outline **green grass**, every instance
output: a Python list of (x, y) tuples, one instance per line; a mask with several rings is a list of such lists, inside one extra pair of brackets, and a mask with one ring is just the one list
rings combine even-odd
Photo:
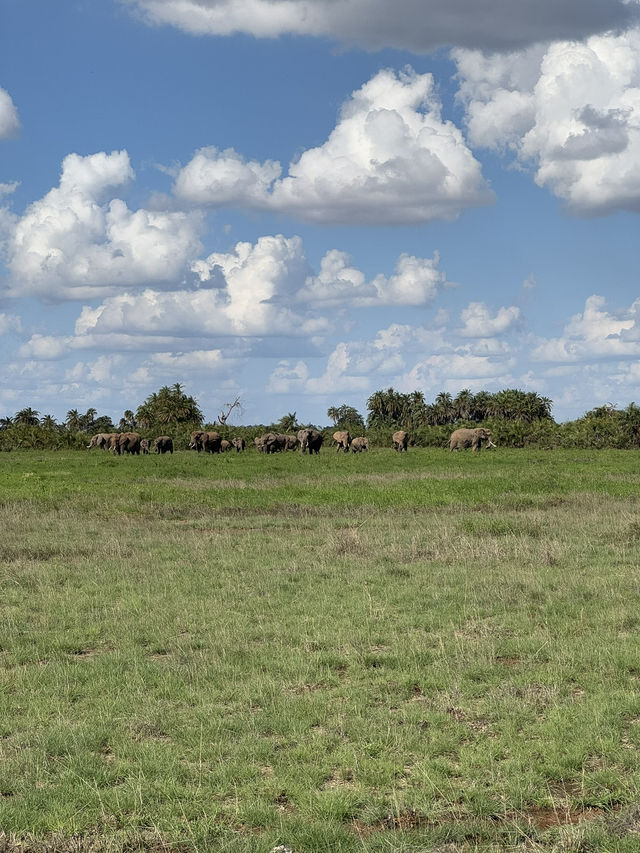
[(2, 454), (0, 468), (0, 849), (43, 850), (182, 850), (267, 851), (284, 843), (296, 852), (530, 850), (553, 851), (638, 851), (640, 764), (640, 467), (634, 451), (508, 451), (451, 454), (434, 449), (341, 456), (325, 449), (318, 458), (290, 454), (113, 458), (100, 452)]

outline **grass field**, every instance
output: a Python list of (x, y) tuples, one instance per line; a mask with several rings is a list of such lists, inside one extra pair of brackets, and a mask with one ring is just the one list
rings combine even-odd
[(297, 853), (369, 851), (639, 851), (640, 838), (640, 455), (630, 451), (500, 451), (478, 454), (423, 450), (340, 456), (326, 449), (316, 458), (296, 454), (207, 456), (183, 452), (170, 457), (113, 457), (102, 452), (12, 453), (0, 457), (0, 851), (267, 851), (284, 844)]

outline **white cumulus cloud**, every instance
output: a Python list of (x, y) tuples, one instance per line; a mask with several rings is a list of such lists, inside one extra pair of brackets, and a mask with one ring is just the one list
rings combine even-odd
[(489, 309), (483, 302), (471, 302), (461, 313), (461, 318), (463, 325), (459, 332), (463, 337), (478, 338), (490, 338), (503, 334), (514, 326), (520, 320), (520, 310), (517, 306), (502, 307), (492, 316)]
[(317, 306), (328, 306), (350, 305), (360, 307), (368, 307), (378, 305), (424, 305), (433, 301), (439, 290), (446, 282), (445, 274), (438, 269), (439, 257), (436, 253), (433, 259), (418, 258), (404, 254), (397, 261), (395, 273), (389, 277), (379, 274), (369, 282), (361, 271), (353, 267), (351, 256), (338, 250), (330, 250), (322, 259), (318, 275), (308, 277), (303, 288), (295, 295), (298, 301), (309, 302)]
[(605, 214), (615, 210), (640, 211), (640, 29), (631, 29), (623, 33), (593, 36), (584, 41), (563, 41), (502, 56), (487, 56), (478, 51), (456, 50), (454, 55), (458, 64), (461, 98), (466, 105), (469, 137), (473, 144), (499, 150), (511, 150), (522, 164), (534, 164), (536, 183), (548, 188), (575, 212), (584, 215)]
[(540, 340), (532, 353), (532, 358), (537, 361), (566, 363), (589, 362), (596, 362), (608, 359), (634, 359), (640, 356), (640, 299), (633, 302), (630, 307), (614, 313), (606, 310), (606, 299), (599, 295), (592, 295), (586, 300), (583, 312), (574, 315), (566, 325), (562, 337)]
[(177, 176), (173, 191), (182, 202), (215, 206), (240, 205), (287, 214), (310, 222), (375, 224), (425, 222), (437, 219), (453, 219), (468, 207), (492, 202), (493, 196), (482, 177), (481, 168), (467, 146), (460, 130), (450, 121), (443, 119), (432, 76), (408, 69), (399, 73), (386, 69), (375, 75), (344, 104), (337, 124), (323, 145), (306, 151), (289, 166), (287, 175), (279, 179), (280, 165), (271, 161), (262, 164), (244, 161), (235, 151), (219, 151), (214, 148), (201, 149)]
[(11, 278), (10, 293), (15, 296), (34, 295), (53, 300), (74, 299), (89, 299), (97, 295), (121, 291), (126, 288), (148, 284), (164, 287), (181, 283), (188, 271), (188, 264), (201, 248), (199, 237), (201, 218), (197, 213), (151, 211), (143, 209), (131, 211), (122, 199), (108, 197), (113, 191), (123, 187), (135, 177), (126, 151), (108, 153), (102, 152), (87, 156), (70, 154), (63, 160), (60, 184), (28, 207), (23, 216), (15, 217), (4, 226), (8, 231), (4, 251)]

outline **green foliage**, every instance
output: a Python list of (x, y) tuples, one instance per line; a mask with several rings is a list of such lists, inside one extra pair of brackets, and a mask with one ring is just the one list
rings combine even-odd
[(530, 423), (543, 419), (551, 419), (551, 400), (532, 392), (525, 392), (515, 389), (508, 389), (492, 394), (482, 391), (474, 395), (469, 389), (462, 389), (455, 398), (448, 392), (440, 392), (431, 404), (426, 403), (421, 392), (402, 393), (390, 388), (385, 391), (377, 391), (367, 400), (368, 414), (368, 425), (372, 427), (391, 426), (404, 429), (413, 434), (425, 426), (460, 425), (460, 421), (470, 421), (475, 425), (490, 418), (498, 418), (511, 421)]
[(142, 430), (154, 432), (165, 431), (169, 427), (190, 427), (197, 428), (202, 424), (203, 415), (195, 399), (184, 393), (181, 384), (177, 383), (172, 386), (164, 386), (157, 391), (148, 396), (136, 411), (134, 420), (131, 412), (125, 412), (125, 420), (133, 426)]
[(337, 407), (330, 407), (327, 411), (327, 415), (333, 423), (334, 430), (348, 430), (353, 436), (360, 435), (365, 431), (365, 423), (363, 417), (354, 407), (344, 404)]
[(296, 432), (300, 428), (297, 423), (296, 411), (283, 415), (281, 419), (273, 425), (273, 431), (277, 433), (286, 434), (291, 434)]

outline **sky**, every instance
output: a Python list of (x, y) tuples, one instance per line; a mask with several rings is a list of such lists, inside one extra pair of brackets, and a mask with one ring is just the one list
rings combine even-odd
[(181, 383), (211, 422), (237, 397), (242, 404), (229, 423), (269, 423), (294, 410), (300, 422), (328, 423), (327, 408), (348, 404), (366, 416), (366, 400), (376, 390), (422, 391), (429, 403), (442, 391), (521, 389), (551, 398), (556, 421), (572, 420), (598, 405), (640, 403), (640, 2), (633, 0), (209, 0), (3, 0), (0, 10), (0, 417), (29, 406), (63, 421), (68, 410), (93, 408), (117, 420), (162, 386)]

